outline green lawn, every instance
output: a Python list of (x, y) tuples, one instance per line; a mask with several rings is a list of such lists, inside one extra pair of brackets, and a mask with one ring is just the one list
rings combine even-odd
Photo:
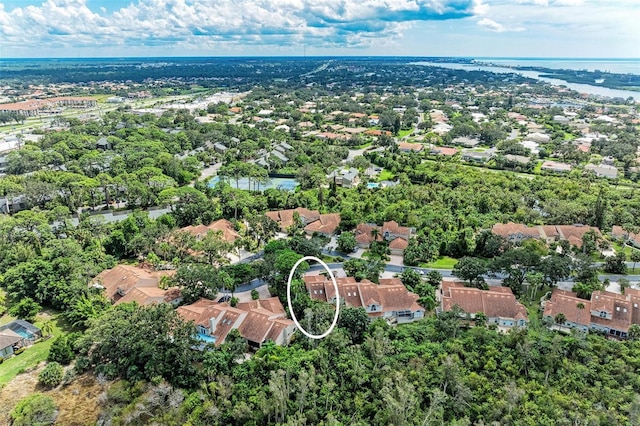
[(402, 138), (407, 136), (411, 134), (412, 133), (414, 129), (412, 127), (411, 129), (405, 130), (400, 130), (398, 133), (398, 138)]
[(370, 147), (372, 144), (372, 142), (367, 142), (358, 146), (350, 147), (350, 149), (364, 149)]
[[(21, 372), (33, 368), (46, 359), (48, 355), (51, 345), (55, 338), (69, 329), (69, 326), (61, 316), (58, 315), (53, 318), (53, 326), (52, 337), (45, 341), (40, 342), (28, 347), (23, 353), (11, 357), (0, 364), (0, 386), (2, 386), (10, 381)], [(42, 326), (42, 320), (36, 319), (35, 326)], [(3, 316), (2, 323), (7, 322)]]
[(444, 257), (439, 257), (436, 261), (428, 263), (420, 263), (420, 267), (424, 268), (435, 269), (452, 269), (457, 264), (458, 260), (447, 256), (442, 256)]
[(390, 171), (385, 169), (384, 171), (383, 169), (378, 178), (379, 183), (380, 181), (391, 180), (395, 178), (395, 174), (394, 174)]

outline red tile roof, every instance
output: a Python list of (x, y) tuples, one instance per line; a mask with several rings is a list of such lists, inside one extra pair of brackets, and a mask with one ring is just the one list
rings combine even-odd
[(489, 318), (527, 319), (527, 312), (525, 307), (517, 301), (515, 297), (509, 289), (505, 287), (498, 289), (491, 288), (488, 290), (482, 290), (475, 288), (468, 288), (457, 282), (442, 282), (442, 309), (449, 312), (456, 305), (461, 308), (464, 312), (471, 314), (482, 312)]

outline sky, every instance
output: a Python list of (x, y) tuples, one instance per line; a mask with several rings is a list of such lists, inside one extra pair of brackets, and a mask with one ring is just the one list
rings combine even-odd
[(54, 57), (235, 56), (444, 56), (501, 57), (640, 58), (640, 0), (0, 0), (0, 58)]

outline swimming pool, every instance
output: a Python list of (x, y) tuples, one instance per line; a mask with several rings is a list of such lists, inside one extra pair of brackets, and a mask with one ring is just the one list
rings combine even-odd
[(370, 188), (377, 188), (381, 185), (378, 183), (372, 182), (368, 182), (370, 183), (367, 183), (367, 187)]
[(14, 330), (16, 333), (25, 338), (29, 340), (33, 340), (36, 336), (32, 333), (27, 330), (20, 328)]
[[(237, 180), (237, 183), (235, 179), (224, 179), (234, 188), (248, 190), (263, 191), (270, 188), (281, 189), (292, 193), (298, 185), (298, 182), (293, 178), (278, 178), (274, 177), (270, 178), (265, 182), (261, 183), (255, 180), (244, 177)], [(213, 187), (221, 180), (220, 176), (214, 176), (209, 182), (209, 187)]]

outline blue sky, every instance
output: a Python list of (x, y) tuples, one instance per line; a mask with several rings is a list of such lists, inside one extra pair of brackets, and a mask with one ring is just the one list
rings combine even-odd
[(0, 57), (214, 56), (275, 55), (370, 55), (517, 57), (640, 57), (640, 1), (636, 0), (0, 0)]

